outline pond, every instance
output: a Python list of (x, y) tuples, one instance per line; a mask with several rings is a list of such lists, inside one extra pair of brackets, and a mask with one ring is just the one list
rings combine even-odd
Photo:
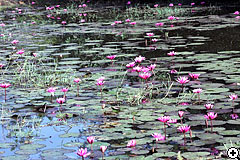
[(139, 160), (166, 159), (227, 159), (227, 149), (231, 147), (239, 147), (240, 134), (239, 103), (238, 95), (240, 95), (239, 85), (240, 61), (240, 17), (236, 6), (227, 7), (213, 6), (203, 2), (187, 4), (148, 4), (142, 5), (129, 3), (119, 7), (106, 5), (100, 7), (92, 2), (81, 3), (73, 2), (65, 6), (56, 4), (50, 6), (42, 7), (36, 2), (30, 4), (2, 10), (0, 16), (0, 72), (1, 76), (0, 85), (2, 92), (0, 96), (1, 119), (0, 156), (2, 160), (15, 159), (107, 159), (135, 159)]

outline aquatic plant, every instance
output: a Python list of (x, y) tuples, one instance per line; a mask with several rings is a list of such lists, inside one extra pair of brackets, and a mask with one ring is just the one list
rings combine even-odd
[(1, 82), (0, 87), (5, 89), (5, 103), (6, 101), (6, 89), (12, 85), (9, 83), (2, 83)]
[(84, 158), (90, 155), (90, 152), (87, 152), (87, 148), (83, 149), (84, 148), (80, 148), (77, 152), (77, 155), (82, 157), (82, 160), (84, 160)]

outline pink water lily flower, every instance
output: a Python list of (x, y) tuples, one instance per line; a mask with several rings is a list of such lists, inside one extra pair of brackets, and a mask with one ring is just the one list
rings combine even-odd
[(106, 150), (108, 148), (106, 147), (108, 146), (100, 146), (100, 149), (103, 154)]
[(198, 79), (200, 75), (200, 74), (189, 73), (189, 76), (193, 79)]
[(200, 88), (196, 89), (195, 90), (194, 88), (193, 93), (198, 93), (198, 94), (202, 92), (202, 89)]
[(191, 6), (194, 6), (195, 4), (196, 3), (191, 3)]
[(0, 64), (0, 68), (3, 68), (5, 65), (1, 63)]
[(129, 1), (128, 0), (127, 5), (130, 5), (131, 3), (131, 1)]
[(132, 25), (136, 25), (136, 22), (131, 22), (130, 24)]
[(141, 63), (144, 59), (145, 61), (145, 57), (143, 57), (140, 55), (141, 56), (137, 57), (134, 59), (136, 63)]
[(114, 21), (115, 24), (121, 24), (123, 22), (121, 21)]
[(154, 6), (156, 9), (159, 5), (160, 4), (155, 4)]
[(234, 118), (234, 120), (238, 118), (239, 116), (238, 115), (234, 113), (235, 114), (232, 114), (230, 115), (233, 120)]
[(230, 100), (232, 100), (233, 101), (237, 99), (239, 97), (235, 94), (231, 94), (230, 96), (229, 94)]
[(169, 7), (173, 7), (174, 5), (175, 4), (171, 3), (170, 2)]
[(203, 116), (208, 120), (212, 120), (216, 118), (217, 117), (217, 113), (212, 112), (208, 112), (210, 113), (206, 113), (208, 114)]
[(156, 23), (155, 26), (163, 26), (165, 24), (161, 22), (158, 23)]
[(1, 23), (0, 26), (3, 27), (6, 25), (3, 23)]
[(169, 16), (168, 19), (170, 20), (174, 20), (176, 18), (173, 16)]
[(132, 63), (128, 63), (126, 66), (127, 68), (131, 68), (135, 66), (135, 62), (130, 62)]
[(109, 55), (111, 56), (107, 56), (105, 57), (111, 60), (115, 59), (116, 57), (116, 55)]
[(57, 103), (62, 104), (66, 101), (65, 100), (64, 98), (57, 98), (56, 101)]
[(126, 19), (125, 22), (130, 22), (131, 20), (130, 19)]
[(215, 106), (213, 104), (209, 103), (208, 103), (204, 105), (207, 110), (208, 108), (208, 110), (213, 108)]
[(169, 72), (172, 74), (177, 73), (177, 70), (173, 69)]
[(82, 81), (81, 80), (80, 78), (76, 78), (75, 77), (74, 82), (78, 83)]
[(161, 141), (165, 140), (165, 136), (164, 136), (159, 133), (155, 133), (151, 135), (157, 140), (155, 141)]
[(185, 84), (189, 82), (191, 80), (188, 80), (188, 77), (183, 76), (179, 76), (181, 77), (178, 77), (176, 81), (181, 84)]
[(34, 3), (36, 2), (31, 2), (32, 5), (36, 4)]
[(180, 118), (182, 118), (184, 113), (184, 111), (178, 111), (178, 114)]
[(176, 129), (179, 131), (183, 133), (185, 133), (189, 131), (190, 131), (190, 126), (180, 126)]
[(146, 35), (150, 37), (154, 36), (154, 33), (146, 33)]
[(168, 126), (170, 124), (172, 124), (177, 123), (177, 119), (171, 119), (167, 121)]
[(127, 147), (135, 147), (136, 145), (136, 140), (130, 140), (127, 145)]
[(62, 88), (61, 91), (63, 92), (67, 92), (68, 90), (68, 88)]
[(170, 51), (172, 52), (167, 53), (167, 55), (172, 56), (173, 56), (177, 53), (173, 51)]
[(104, 78), (105, 80), (105, 77), (101, 77), (96, 80), (97, 81), (97, 85), (100, 86), (101, 86), (105, 83)]
[(18, 44), (20, 42), (17, 40), (13, 40), (11, 43), (14, 45)]
[(66, 21), (62, 21), (61, 24), (65, 25), (66, 23)]
[(235, 15), (239, 15), (240, 12), (239, 11), (235, 11), (234, 14)]
[(144, 74), (139, 74), (139, 77), (145, 80), (149, 78), (150, 76), (151, 78), (151, 73), (142, 73)]
[(157, 64), (150, 64), (152, 65), (148, 66), (148, 68), (151, 72), (152, 71), (155, 69), (156, 65)]
[(51, 87), (47, 89), (47, 92), (51, 93), (52, 96), (54, 96), (54, 91), (55, 93), (56, 89), (57, 88)]
[(141, 72), (142, 68), (143, 67), (136, 66), (138, 67), (134, 67), (133, 70), (133, 71), (140, 72)]
[(165, 123), (170, 120), (170, 117), (168, 116), (161, 116), (163, 117), (159, 117), (158, 120), (164, 123)]
[(78, 150), (77, 155), (78, 155), (85, 158), (86, 157), (90, 155), (90, 152), (87, 152), (87, 148), (84, 149), (82, 148)]
[(159, 40), (155, 38), (151, 40), (153, 41), (151, 42), (157, 42)]
[(93, 144), (95, 140), (95, 137), (91, 136), (86, 138), (88, 139), (87, 140), (89, 144)]
[(145, 73), (150, 71), (149, 68), (143, 67), (142, 66), (141, 72), (144, 72)]
[(22, 55), (24, 53), (24, 49), (20, 49), (22, 50), (19, 50), (15, 53), (18, 54)]
[(11, 84), (9, 83), (1, 83), (0, 86), (2, 88), (7, 88), (11, 86)]

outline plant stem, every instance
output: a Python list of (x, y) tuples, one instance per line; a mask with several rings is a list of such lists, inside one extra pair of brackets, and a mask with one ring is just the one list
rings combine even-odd
[(211, 133), (213, 133), (213, 128), (212, 119), (210, 120), (211, 122)]
[(77, 85), (77, 96), (79, 96), (79, 85)]
[(166, 140), (166, 124), (164, 122), (164, 126), (165, 138)]
[(6, 87), (5, 89), (5, 103), (6, 101)]
[(184, 146), (186, 143), (186, 138), (185, 133), (183, 133), (184, 135)]

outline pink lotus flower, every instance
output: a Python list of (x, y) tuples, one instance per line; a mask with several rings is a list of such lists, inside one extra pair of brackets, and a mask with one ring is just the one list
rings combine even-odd
[(126, 19), (125, 22), (130, 22), (131, 20), (130, 19)]
[(145, 61), (145, 57), (142, 57), (140, 54), (140, 56), (135, 58), (135, 62), (137, 63), (141, 63), (144, 59)]
[(155, 4), (154, 6), (156, 9), (159, 5), (160, 4)]
[(51, 93), (52, 96), (54, 96), (54, 91), (55, 93), (56, 89), (52, 87), (51, 87), (47, 89), (47, 92)]
[(87, 148), (84, 149), (82, 148), (78, 150), (77, 155), (78, 155), (85, 158), (86, 157), (90, 155), (90, 152), (87, 153)]
[(181, 84), (182, 84), (182, 85), (187, 83), (191, 80), (188, 80), (188, 77), (182, 76), (184, 77), (181, 76), (179, 77), (178, 77), (176, 81)]
[(206, 113), (208, 114), (203, 116), (208, 120), (212, 120), (216, 118), (217, 116), (217, 112), (216, 114), (213, 112), (208, 112), (210, 113)]
[(177, 119), (169, 119), (171, 120), (167, 121), (168, 126), (170, 124), (177, 123)]
[(182, 118), (184, 113), (184, 111), (178, 111), (178, 114), (180, 118)]
[(190, 126), (181, 126), (177, 128), (178, 130), (179, 131), (183, 133), (185, 133), (189, 131), (190, 131)]
[(176, 53), (174, 51), (170, 51), (172, 52), (167, 53), (167, 55), (172, 56), (174, 56)]
[(108, 146), (100, 146), (100, 149), (103, 154), (106, 150), (108, 148), (106, 147)]
[(230, 100), (232, 100), (233, 101), (237, 99), (239, 97), (235, 94), (231, 94), (230, 96), (229, 94)]
[(163, 117), (159, 117), (158, 120), (164, 123), (165, 123), (170, 120), (170, 117), (168, 116), (161, 116)]
[(157, 42), (159, 40), (155, 38), (151, 40), (153, 41), (151, 42)]
[(133, 71), (140, 72), (141, 72), (142, 68), (143, 67), (136, 66), (138, 67), (134, 67), (133, 70)]
[(150, 64), (152, 65), (148, 66), (148, 68), (151, 72), (152, 71), (155, 69), (156, 65), (157, 64)]
[(235, 11), (234, 14), (235, 15), (239, 15), (239, 11)]
[(194, 88), (193, 93), (198, 93), (198, 94), (202, 92), (202, 89), (198, 88), (199, 89), (195, 89)]
[(84, 13), (83, 15), (84, 17), (87, 16), (87, 13)]
[(145, 80), (149, 78), (150, 76), (151, 78), (151, 73), (142, 73), (144, 74), (139, 74), (139, 77)]
[(67, 9), (62, 10), (65, 12), (67, 12)]
[(11, 86), (11, 84), (9, 83), (1, 83), (0, 86), (2, 88), (7, 88)]
[(20, 42), (17, 40), (13, 40), (11, 43), (14, 45), (18, 44)]
[(136, 25), (136, 22), (131, 22), (130, 25)]
[(173, 7), (174, 5), (175, 4), (171, 3), (170, 2), (169, 7)]
[(145, 73), (148, 72), (149, 72), (149, 68), (143, 67), (142, 67), (141, 71)]
[(127, 145), (127, 147), (135, 147), (136, 145), (136, 140), (130, 140)]
[(146, 33), (146, 35), (150, 37), (154, 36), (154, 33)]
[(5, 65), (1, 63), (0, 64), (0, 68), (3, 68)]
[(189, 76), (193, 79), (198, 79), (200, 75), (200, 74), (189, 73)]
[(155, 26), (163, 26), (165, 24), (161, 22), (158, 23), (156, 23)]
[(61, 5), (56, 5), (56, 8), (59, 8), (60, 6)]
[(67, 92), (68, 90), (68, 88), (62, 88), (61, 91), (63, 92)]
[(237, 114), (231, 114), (231, 116), (230, 114), (231, 118), (235, 120), (236, 119), (239, 117)]
[(114, 21), (115, 24), (121, 24), (123, 22), (121, 21)]
[(112, 55), (110, 56), (106, 56), (107, 58), (111, 60), (115, 59), (116, 55)]
[(83, 9), (84, 8), (88, 6), (86, 4), (82, 4)]
[(176, 18), (173, 16), (169, 16), (168, 19), (170, 20), (174, 20)]
[(64, 98), (57, 98), (56, 101), (57, 103), (62, 104), (66, 101), (65, 100)]
[(36, 4), (34, 3), (36, 2), (31, 2), (32, 5)]
[(207, 110), (208, 108), (208, 110), (213, 108), (215, 106), (213, 104), (209, 103), (208, 103), (204, 105)]
[(98, 86), (102, 86), (105, 82), (104, 81), (105, 77), (101, 77), (97, 79), (97, 84)]
[(172, 74), (177, 73), (177, 70), (173, 69), (169, 72)]
[(91, 136), (86, 138), (88, 139), (87, 140), (89, 144), (93, 144), (95, 140), (95, 137)]
[(1, 23), (0, 26), (3, 27), (6, 25), (3, 23)]
[(127, 5), (130, 5), (131, 3), (131, 1), (129, 1), (128, 0)]
[(81, 19), (81, 21), (79, 22), (84, 23), (85, 21), (85, 19)]
[(161, 141), (165, 140), (165, 136), (164, 136), (159, 133), (155, 133), (151, 135), (157, 140), (155, 141)]
[(195, 4), (196, 3), (191, 3), (191, 6), (194, 6)]
[(62, 21), (61, 24), (65, 25), (66, 23), (66, 21)]
[(75, 77), (74, 82), (78, 83), (82, 81), (81, 80), (80, 78), (76, 78)]
[(22, 49), (16, 52), (16, 54), (18, 54), (22, 55), (24, 53), (24, 49)]
[(132, 62), (126, 65), (127, 68), (131, 68), (135, 66), (135, 62)]

